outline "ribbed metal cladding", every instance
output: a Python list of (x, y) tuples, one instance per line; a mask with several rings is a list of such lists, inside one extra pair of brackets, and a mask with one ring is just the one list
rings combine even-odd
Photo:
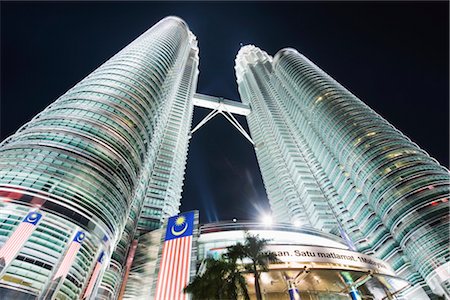
[[(256, 144), (256, 153), (274, 217), (279, 221), (304, 222), (318, 229), (338, 234), (345, 238), (351, 246), (364, 253), (373, 255), (390, 263), (399, 275), (410, 281), (415, 285), (404, 293), (407, 297), (426, 298), (432, 291), (439, 294), (448, 293), (449, 279), (444, 273), (449, 264), (448, 239), (448, 183), (450, 178), (448, 171), (376, 113), (294, 49), (283, 49), (273, 58), (255, 46), (249, 45), (241, 48), (236, 59), (236, 75), (242, 101), (251, 104), (252, 112), (247, 118), (252, 136)], [(333, 215), (325, 213), (329, 207)]]
[(131, 202), (133, 190), (139, 177), (142, 164), (150, 146), (160, 111), (168, 89), (163, 83), (176, 77), (174, 67), (181, 49), (187, 47), (188, 37), (187, 27), (176, 20), (167, 19), (154, 27), (109, 60), (62, 96), (3, 143), (0, 149), (0, 173), (2, 186), (18, 185), (23, 186), (23, 181), (31, 180), (29, 189), (48, 190), (51, 194), (63, 197), (67, 205), (75, 211), (97, 221), (112, 238), (116, 238), (123, 228)]
[[(44, 212), (43, 221), (39, 223), (33, 236), (40, 237), (28, 240), (6, 273), (9, 277), (0, 283), (1, 287), (21, 289), (20, 277), (28, 279), (23, 281), (29, 293), (38, 295), (47, 283), (56, 261), (60, 261), (75, 227), (86, 231), (86, 239), (56, 298), (78, 299), (86, 287), (100, 250), (105, 250), (107, 255), (99, 279), (105, 274), (103, 289), (111, 292), (105, 297), (116, 297), (123, 276), (122, 269), (129, 245), (125, 243), (134, 237), (149, 181), (175, 99), (191, 49), (196, 43), (185, 22), (175, 17), (169, 17), (162, 20), (86, 77), (1, 144), (0, 149), (0, 192), (2, 213), (0, 221), (0, 245), (5, 242), (17, 226), (22, 216), (32, 208), (38, 208)], [(26, 250), (30, 247), (38, 248), (42, 251), (39, 256)], [(40, 275), (33, 278), (27, 278), (30, 270)], [(193, 110), (184, 110), (189, 121)], [(181, 186), (183, 174), (174, 182)], [(44, 226), (51, 226), (45, 233), (39, 234)], [(56, 246), (38, 239), (51, 240)], [(185, 147), (180, 150), (187, 152), (187, 133)], [(104, 271), (108, 265), (108, 270), (116, 268), (115, 272)], [(56, 232), (52, 238), (48, 236), (52, 230)], [(50, 221), (59, 217), (61, 223)], [(19, 259), (27, 263), (18, 263)]]
[(330, 151), (321, 137), (311, 125), (310, 116), (298, 104), (298, 96), (296, 96), (295, 87), (288, 83), (291, 79), (287, 76), (273, 72), (272, 76), (278, 93), (280, 97), (280, 105), (285, 113), (285, 118), (290, 119), (297, 136), (303, 136), (301, 144), (308, 154), (306, 159), (312, 167), (311, 171), (321, 188), (321, 192), (332, 209), (335, 219), (339, 225), (339, 230), (333, 232), (345, 238), (351, 246), (364, 253), (373, 255), (389, 263), (399, 275), (415, 284), (413, 289), (408, 290), (408, 293), (421, 293), (421, 295), (414, 294), (414, 297), (426, 297), (420, 287), (425, 285), (424, 280), (411, 266), (409, 259), (404, 255), (398, 243), (371, 207), (359, 188), (357, 188), (349, 174)]
[(176, 81), (171, 83), (171, 91), (167, 96), (166, 104), (161, 108), (161, 117), (158, 123), (151, 151), (147, 158), (138, 187), (136, 188), (132, 207), (120, 240), (112, 255), (111, 262), (100, 285), (97, 299), (113, 299), (117, 297), (124, 277), (125, 265), (131, 242), (141, 234), (159, 228), (162, 224), (165, 217), (173, 215), (179, 212), (178, 208), (180, 204), (182, 182), (184, 177), (184, 168), (186, 164), (190, 125), (193, 111), (192, 97), (196, 87), (198, 72), (198, 50), (196, 37), (189, 31), (189, 46), (181, 56), (180, 64), (176, 67), (177, 73)]
[(182, 78), (175, 94), (173, 103), (168, 114), (167, 124), (161, 137), (161, 142), (159, 146), (153, 167), (150, 173), (150, 177), (148, 185), (145, 190), (145, 198), (139, 218), (138, 230), (143, 233), (156, 229), (161, 227), (165, 219), (178, 213), (180, 203), (184, 173), (187, 157), (187, 152), (193, 112), (193, 107), (192, 98), (197, 86), (198, 70), (198, 65), (199, 61), (197, 44), (195, 40), (191, 40), (192, 46), (184, 69), (182, 73)]
[[(449, 221), (448, 206), (449, 184), (450, 177), (448, 171), (380, 116), (301, 54), (292, 49), (283, 49), (274, 57), (274, 72), (286, 87), (291, 96), (289, 106), (292, 118), (306, 134), (308, 142), (321, 142), (323, 148), (329, 152), (343, 172), (336, 172), (336, 177), (331, 179), (335, 181), (345, 181), (347, 176), (362, 196), (369, 204), (368, 208), (374, 212), (374, 218), (379, 218), (411, 261), (415, 268), (426, 280), (429, 285), (434, 287), (435, 271), (450, 261), (448, 226)], [(308, 128), (301, 124), (300, 115), (308, 117)], [(441, 281), (441, 288), (447, 292), (446, 283)], [(354, 205), (365, 205), (355, 200)]]
[[(3, 298), (5, 290), (9, 290), (14, 297), (19, 299), (22, 294), (38, 295), (45, 287), (50, 277), (54, 274), (55, 268), (70, 241), (74, 228), (74, 223), (55, 214), (46, 213), (39, 224), (18, 255), (4, 273), (0, 282), (0, 298), (9, 300), (9, 297)], [(102, 243), (93, 235), (88, 235), (77, 255), (74, 265), (70, 270), (57, 295), (58, 299), (76, 299), (86, 285), (89, 275), (94, 264), (97, 251)], [(29, 208), (21, 205), (13, 205), (0, 203), (0, 244), (4, 244), (5, 240), (19, 225), (22, 218), (29, 212)], [(19, 291), (20, 295), (15, 295), (13, 291)]]
[(256, 153), (264, 182), (268, 195), (274, 219), (279, 222), (290, 222), (305, 226), (310, 226), (329, 232), (337, 226), (330, 208), (324, 197), (320, 184), (313, 178), (318, 175), (313, 161), (307, 159), (310, 155), (304, 145), (303, 137), (297, 133), (290, 119), (286, 118), (284, 109), (280, 104), (279, 94), (276, 88), (277, 82), (272, 73), (272, 59), (268, 54), (253, 46), (244, 46), (239, 52), (236, 59), (236, 72), (240, 95), (243, 103), (250, 103), (253, 112), (247, 117), (251, 134), (256, 144)]

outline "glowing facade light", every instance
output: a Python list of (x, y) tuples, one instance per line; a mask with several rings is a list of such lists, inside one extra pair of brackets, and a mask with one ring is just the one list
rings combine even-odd
[(262, 218), (263, 225), (264, 223), (267, 227), (268, 226), (272, 225), (273, 221), (272, 217), (269, 215), (264, 215)]

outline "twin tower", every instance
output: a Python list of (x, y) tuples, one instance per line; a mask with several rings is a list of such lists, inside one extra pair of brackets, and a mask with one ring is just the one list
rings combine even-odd
[[(198, 50), (196, 38), (182, 19), (167, 16), (65, 93), (0, 145), (0, 295), (25, 295), (42, 299), (114, 299), (118, 297), (128, 253), (136, 237), (160, 227), (165, 219), (178, 213), (187, 154), (198, 74)], [(239, 92), (243, 103), (252, 108), (247, 118), (257, 157), (275, 221), (296, 223), (341, 236), (357, 251), (375, 256), (391, 264), (399, 275), (413, 283), (410, 293), (450, 296), (449, 259), (449, 172), (399, 131), (305, 57), (293, 49), (282, 49), (273, 57), (257, 47), (249, 45), (241, 48), (237, 55), (235, 68)]]

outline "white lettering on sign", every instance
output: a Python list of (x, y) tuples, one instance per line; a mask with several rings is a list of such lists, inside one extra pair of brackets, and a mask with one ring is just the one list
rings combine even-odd
[(300, 246), (282, 245), (268, 245), (266, 249), (275, 253), (280, 261), (285, 262), (306, 263), (310, 262), (338, 264), (367, 269), (372, 270), (377, 273), (395, 276), (393, 269), (388, 264), (383, 261), (361, 253), (346, 250), (321, 247)]

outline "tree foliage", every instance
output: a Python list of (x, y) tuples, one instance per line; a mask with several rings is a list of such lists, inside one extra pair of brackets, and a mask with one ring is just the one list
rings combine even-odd
[(254, 274), (255, 290), (256, 296), (258, 300), (262, 299), (260, 284), (259, 280), (261, 272), (267, 272), (270, 263), (278, 262), (278, 260), (275, 253), (270, 251), (265, 250), (268, 240), (259, 238), (259, 236), (247, 235), (243, 244), (241, 243), (228, 247), (228, 255), (236, 259), (240, 259), (243, 263), (247, 258), (249, 261), (249, 263), (244, 263), (243, 266), (247, 272)]
[(250, 300), (245, 279), (242, 273), (252, 273), (254, 277), (256, 295), (257, 299), (262, 299), (259, 279), (261, 272), (266, 272), (270, 263), (277, 262), (278, 260), (275, 253), (265, 250), (268, 240), (247, 234), (244, 243), (239, 242), (233, 246), (227, 247), (227, 252), (219, 259), (208, 258), (203, 262), (206, 264), (205, 271), (201, 274), (196, 275), (192, 282), (185, 288), (184, 292), (192, 294), (193, 299), (202, 299), (206, 300), (213, 299), (237, 299), (241, 297), (246, 300)]
[(244, 299), (249, 300), (245, 279), (242, 275), (236, 261), (225, 256), (218, 260), (212, 258), (208, 258), (205, 260), (206, 268), (204, 273), (196, 276), (192, 282), (185, 288), (185, 292), (192, 294), (193, 299), (203, 299), (207, 300), (211, 299), (238, 299), (238, 295), (242, 295)]

